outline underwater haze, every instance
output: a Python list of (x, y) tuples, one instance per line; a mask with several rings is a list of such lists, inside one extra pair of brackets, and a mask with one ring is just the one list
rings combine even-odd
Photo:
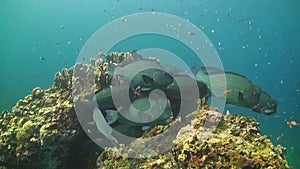
[[(0, 0), (0, 19), (1, 23), (0, 40), (0, 50), (1, 58), (0, 75), (1, 79), (0, 88), (0, 110), (11, 110), (18, 100), (22, 99), (36, 87), (47, 88), (52, 85), (55, 73), (65, 68), (70, 68), (75, 64), (82, 47), (92, 34), (112, 20), (131, 14), (143, 12), (159, 12), (168, 13), (188, 20), (201, 29), (212, 42), (218, 53), (225, 70), (241, 74), (250, 79), (253, 83), (258, 84), (269, 94), (278, 101), (278, 105), (276, 114), (269, 116), (253, 112), (249, 109), (230, 106), (225, 107), (233, 114), (239, 114), (257, 119), (263, 134), (269, 136), (275, 145), (280, 144), (287, 148), (288, 162), (294, 168), (300, 168), (300, 163), (298, 159), (300, 155), (299, 135), (300, 125), (290, 128), (286, 123), (293, 121), (300, 123), (300, 50), (299, 46), (300, 32), (300, 11), (300, 0), (266, 0), (262, 1), (258, 0), (245, 1), (235, 0), (228, 1), (222, 0), (122, 0), (93, 0), (89, 1), (77, 0), (28, 0), (24, 1), (10, 0)], [(161, 48), (171, 51), (180, 56), (183, 60), (190, 55), (189, 51), (179, 50), (180, 44), (169, 45), (168, 39), (161, 39), (145, 35), (129, 40), (114, 47), (117, 52), (130, 52), (134, 49), (140, 49), (152, 47)], [(194, 60), (187, 60), (188, 64), (192, 64)], [(103, 39), (103, 44), (108, 40)]]

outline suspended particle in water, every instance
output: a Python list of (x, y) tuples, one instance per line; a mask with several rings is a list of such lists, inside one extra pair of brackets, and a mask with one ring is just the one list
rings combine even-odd
[(70, 41), (66, 43), (69, 45), (71, 45), (73, 43)]
[(212, 28), (211, 33), (214, 33), (216, 31), (213, 29)]
[(61, 24), (60, 29), (64, 29), (64, 25), (62, 25)]
[(188, 34), (189, 35), (191, 36), (195, 34), (194, 33), (189, 31)]
[(258, 67), (258, 64), (254, 64), (254, 67)]
[(281, 79), (280, 84), (283, 84), (285, 82), (282, 80)]
[(262, 48), (259, 47), (257, 51), (259, 52), (257, 53), (261, 53), (262, 49)]
[(120, 19), (124, 22), (128, 22), (127, 18), (123, 17)]
[(258, 35), (258, 38), (261, 39), (262, 37), (262, 35)]
[(287, 53), (286, 49), (285, 51), (284, 49), (282, 52), (283, 55), (286, 55)]
[(104, 54), (102, 51), (99, 51), (97, 55), (97, 56), (101, 57), (105, 55)]

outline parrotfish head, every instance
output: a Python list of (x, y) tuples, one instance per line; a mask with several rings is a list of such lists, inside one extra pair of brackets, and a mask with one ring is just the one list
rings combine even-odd
[(272, 115), (272, 114), (276, 113), (277, 107), (277, 101), (271, 98), (267, 93), (263, 92), (262, 91), (260, 98), (259, 103), (251, 108), (253, 109), (252, 110), (256, 112), (268, 115)]

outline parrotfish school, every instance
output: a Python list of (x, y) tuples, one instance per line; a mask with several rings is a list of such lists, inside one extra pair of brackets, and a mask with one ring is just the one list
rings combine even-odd
[(126, 1), (114, 0), (88, 1), (78, 0), (66, 1), (2, 0), (0, 16), (1, 23), (0, 40), (1, 65), (0, 70), (0, 169), (90, 169), (123, 168), (215, 169), (300, 169), (300, 114), (300, 80), (299, 76), (300, 56), (299, 40), (300, 34), (299, 9), (300, 1), (294, 0), (276, 2), (269, 0), (226, 1), (196, 0), (138, 0)]
[[(194, 66), (191, 70), (199, 70), (194, 72), (196, 79), (186, 74), (178, 68), (172, 66), (171, 69), (176, 69), (177, 74), (169, 74), (161, 70), (166, 70), (157, 60), (145, 59), (139, 57), (139, 59), (130, 59), (132, 62), (124, 60), (128, 65), (122, 65), (121, 70), (116, 73), (115, 76), (121, 76), (123, 83), (130, 85), (111, 86), (96, 92), (95, 98), (98, 106), (93, 112), (97, 114), (97, 118), (93, 118), (97, 125), (99, 131), (111, 140), (111, 136), (107, 136), (105, 127), (99, 127), (103, 122), (98, 120), (106, 119), (107, 123), (113, 127), (123, 128), (134, 128), (135, 130), (128, 130), (123, 131), (119, 130), (122, 134), (129, 135), (134, 131), (138, 136), (142, 136), (142, 131), (148, 130), (155, 126), (166, 124), (179, 114), (180, 106), (178, 103), (188, 103), (189, 108), (188, 112), (192, 112), (196, 110), (199, 99), (207, 99), (209, 96), (218, 97), (226, 100), (226, 103), (251, 109), (255, 112), (262, 113), (268, 115), (274, 114), (276, 111), (277, 101), (273, 99), (257, 85), (254, 84), (244, 76), (235, 73), (227, 72), (223, 72), (215, 68), (206, 68)], [(226, 81), (226, 87), (230, 88), (230, 92), (226, 96), (222, 95), (218, 88), (212, 91), (211, 85), (217, 86), (220, 82), (218, 84), (218, 79), (223, 80), (217, 75), (224, 74)], [(130, 102), (121, 99), (118, 104), (119, 108), (116, 109), (112, 94), (112, 87), (118, 98), (128, 94)], [(142, 65), (150, 65), (155, 68), (148, 69), (138, 72)], [(154, 94), (151, 98), (150, 93), (156, 90), (161, 90), (165, 95)], [(198, 94), (191, 90), (194, 81), (198, 89)], [(180, 95), (181, 91), (188, 94), (186, 98)], [(98, 118), (101, 111), (103, 118)], [(209, 80), (215, 82), (212, 85)], [(113, 144), (116, 145), (115, 138)], [(122, 114), (118, 111), (125, 112)], [(140, 132), (137, 134), (136, 129)], [(129, 81), (126, 79), (133, 79)], [(139, 89), (137, 93), (137, 88)], [(193, 97), (193, 95), (198, 97)], [(170, 68), (169, 64), (168, 69)]]

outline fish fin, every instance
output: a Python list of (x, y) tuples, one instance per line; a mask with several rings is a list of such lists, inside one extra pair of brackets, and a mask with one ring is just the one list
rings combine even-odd
[(108, 74), (112, 76), (115, 75), (116, 72), (115, 71), (117, 67), (117, 65), (113, 63), (110, 63), (108, 64), (109, 70)]
[(154, 80), (148, 76), (146, 75), (142, 75), (142, 77), (143, 81), (147, 84), (153, 84), (154, 82)]
[(143, 126), (142, 129), (144, 131), (148, 130), (152, 128), (152, 126)]
[(243, 101), (244, 99), (243, 93), (239, 92), (238, 93), (238, 101)]
[(96, 123), (97, 128), (99, 132), (100, 132), (111, 141), (112, 144), (117, 147), (118, 145), (118, 141), (111, 135), (112, 133), (112, 129), (107, 123), (105, 119), (102, 114), (102, 112), (98, 109), (100, 108), (94, 108), (93, 113), (93, 119)]
[(104, 118), (108, 121), (107, 122), (109, 125), (115, 123), (118, 119), (118, 114), (119, 112), (115, 110), (108, 110), (104, 111), (106, 112), (106, 117)]
[(151, 90), (151, 88), (149, 87), (142, 87), (141, 90), (143, 92), (147, 92)]
[(200, 71), (202, 71), (202, 68), (197, 64), (195, 62), (191, 68), (192, 73), (195, 75)]
[[(249, 83), (253, 83), (245, 76), (237, 73), (232, 72), (228, 72), (226, 71), (225, 73), (229, 75), (236, 76), (237, 76), (244, 79), (248, 80)], [(223, 73), (224, 73), (225, 72), (223, 72)]]
[(204, 73), (208, 75), (218, 74), (222, 74), (226, 73), (222, 70), (218, 68), (214, 67), (208, 67), (210, 66), (206, 67), (201, 67), (201, 69)]

